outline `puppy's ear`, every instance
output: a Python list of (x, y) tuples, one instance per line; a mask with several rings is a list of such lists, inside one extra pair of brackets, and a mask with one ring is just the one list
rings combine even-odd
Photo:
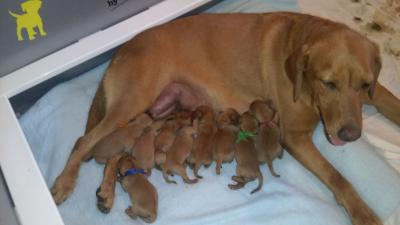
[(191, 118), (192, 121), (199, 118), (201, 119), (203, 115), (202, 111), (201, 111), (198, 109), (196, 109), (193, 113), (192, 111)]
[(276, 109), (275, 105), (271, 99), (266, 100), (265, 102), (272, 111), (276, 111)]
[(372, 65), (372, 70), (374, 77), (374, 79), (368, 91), (368, 96), (369, 94), (370, 99), (372, 99), (374, 95), (375, 88), (381, 68), (381, 59), (379, 54), (379, 50), (378, 49), (378, 53), (374, 58)]
[(230, 115), (230, 119), (232, 123), (236, 125), (237, 124), (238, 124), (240, 116), (238, 112), (236, 110), (232, 109), (232, 113)]
[(293, 94), (294, 101), (298, 101), (297, 100), (300, 94), (302, 87), (305, 69), (307, 68), (308, 58), (308, 46), (305, 45), (300, 48), (296, 50), (289, 56), (285, 62), (285, 69), (288, 76), (292, 82), (294, 87)]

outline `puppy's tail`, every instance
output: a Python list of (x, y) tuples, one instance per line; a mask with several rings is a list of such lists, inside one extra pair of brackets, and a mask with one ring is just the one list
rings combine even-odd
[(202, 179), (203, 177), (198, 174), (198, 172), (200, 168), (202, 165), (202, 163), (198, 162), (196, 162), (193, 170), (194, 172), (194, 174), (197, 178)]
[(21, 15), (14, 13), (9, 10), (9, 14), (14, 17), (17, 18), (19, 18)]
[(251, 194), (252, 194), (260, 190), (263, 184), (263, 177), (261, 171), (259, 171), (257, 176), (258, 178), (258, 183), (259, 181), (257, 188), (255, 188), (252, 192), (251, 190)]
[(169, 179), (166, 167), (164, 166), (163, 170), (162, 173), (163, 171), (163, 176), (166, 182), (168, 183), (172, 183), (177, 184), (176, 181), (171, 180)]
[(221, 171), (222, 163), (222, 159), (220, 158), (216, 160), (216, 174), (220, 175)]
[(276, 173), (274, 169), (272, 160), (269, 160), (267, 163), (269, 169), (271, 173), (274, 177), (280, 177), (280, 175)]

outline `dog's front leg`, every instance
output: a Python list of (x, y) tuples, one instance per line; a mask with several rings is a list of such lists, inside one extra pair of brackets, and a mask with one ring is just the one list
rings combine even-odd
[(397, 98), (389, 91), (384, 87), (381, 84), (377, 83), (375, 89), (375, 93), (372, 99), (373, 100), (366, 98), (366, 103), (369, 104), (374, 105), (380, 113), (381, 113), (386, 117), (396, 123), (400, 126), (400, 100)]
[(343, 205), (349, 214), (354, 225), (382, 225), (379, 218), (375, 214), (359, 196), (350, 183), (326, 160), (320, 153), (312, 142), (310, 135), (303, 135), (285, 135), (284, 144), (289, 153), (299, 161), (304, 166), (320, 179), (334, 194), (338, 203)]

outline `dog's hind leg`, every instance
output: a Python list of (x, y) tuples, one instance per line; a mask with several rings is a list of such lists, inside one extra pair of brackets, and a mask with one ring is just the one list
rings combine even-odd
[(127, 119), (126, 116), (128, 115), (118, 114), (110, 114), (103, 119), (94, 129), (87, 134), (80, 138), (79, 138), (74, 147), (64, 169), (55, 181), (54, 185), (51, 189), (55, 202), (58, 204), (62, 203), (68, 196), (72, 191), (75, 185), (81, 163), (88, 155), (93, 146), (103, 137), (115, 129), (117, 123), (121, 120)]
[(97, 200), (97, 206), (99, 210), (103, 213), (109, 213), (114, 201), (115, 193), (115, 187), (117, 179), (117, 170), (118, 170), (117, 166), (118, 162), (122, 155), (123, 154), (118, 154), (109, 159), (104, 169), (103, 178), (102, 182), (100, 186), (96, 192)]
[(105, 111), (105, 100), (106, 100), (104, 95), (103, 82), (101, 82), (97, 90), (88, 114), (88, 119), (86, 125), (85, 134), (92, 130), (102, 119), (104, 117)]
[[(110, 107), (110, 108), (101, 122), (88, 133), (79, 139), (75, 145), (64, 169), (57, 178), (51, 190), (55, 201), (58, 204), (62, 203), (72, 191), (75, 185), (76, 179), (77, 178), (81, 162), (90, 155), (90, 151), (97, 142), (116, 128), (117, 124), (128, 122), (131, 118), (133, 118), (147, 109), (151, 103), (150, 100), (147, 105), (146, 102), (138, 100), (135, 108), (125, 102), (133, 101), (121, 97), (122, 102), (117, 102), (116, 105)], [(129, 95), (134, 101), (140, 97), (137, 95), (130, 95), (130, 93), (125, 93)]]

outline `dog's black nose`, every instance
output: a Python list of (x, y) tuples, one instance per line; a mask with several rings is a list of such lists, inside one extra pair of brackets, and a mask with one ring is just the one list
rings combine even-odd
[(338, 137), (343, 141), (349, 142), (352, 141), (357, 140), (361, 135), (361, 129), (358, 127), (352, 125), (348, 125), (341, 128), (338, 132)]

